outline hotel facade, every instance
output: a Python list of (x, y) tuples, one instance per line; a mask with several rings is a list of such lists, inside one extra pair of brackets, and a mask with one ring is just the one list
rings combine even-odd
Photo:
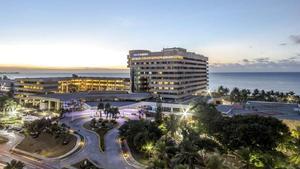
[(128, 60), (128, 67), (130, 68), (131, 86), (131, 92), (151, 92), (164, 100), (177, 101), (183, 100), (192, 96), (193, 95), (199, 95), (204, 93), (207, 91), (208, 83), (208, 58), (202, 55), (187, 51), (186, 49), (180, 48), (166, 48), (158, 52), (152, 52), (148, 50), (133, 50), (129, 51)]
[[(14, 97), (22, 104), (28, 107), (32, 107), (37, 108), (43, 110), (59, 110), (63, 107), (64, 103), (72, 102), (80, 100), (89, 96), (88, 93), (99, 92), (99, 94), (93, 95), (93, 99), (97, 96), (102, 97), (107, 96), (107, 93), (112, 93), (113, 95), (108, 97), (113, 98), (119, 98), (114, 96), (116, 95), (129, 93), (130, 87), (130, 78), (106, 77), (64, 77), (60, 78), (19, 78), (15, 80), (15, 88)], [(67, 97), (68, 99), (64, 100), (63, 104), (57, 98), (52, 96), (59, 96), (63, 98)], [(77, 97), (71, 97), (67, 94), (73, 94)]]
[(130, 79), (128, 78), (124, 78), (104, 77), (79, 77), (75, 78), (72, 78), (58, 81), (58, 92), (61, 93), (73, 93), (77, 92), (96, 91), (121, 91), (128, 92), (130, 89)]

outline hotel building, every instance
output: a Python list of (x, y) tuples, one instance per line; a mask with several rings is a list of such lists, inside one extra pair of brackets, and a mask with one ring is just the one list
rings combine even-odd
[(124, 78), (104, 77), (78, 77), (76, 78), (72, 78), (58, 81), (58, 92), (61, 93), (72, 93), (76, 92), (95, 91), (123, 91), (128, 92), (130, 89), (130, 79), (128, 78)]
[(19, 78), (15, 80), (15, 88), (14, 97), (19, 100), (20, 103), (26, 106), (38, 108), (43, 107), (56, 107), (57, 110), (61, 106), (57, 103), (53, 102), (46, 102), (42, 100), (36, 99), (35, 100), (34, 96), (39, 95), (43, 95), (52, 94), (56, 92), (57, 92), (58, 86), (58, 81), (63, 79), (65, 78)]
[(206, 92), (208, 85), (208, 58), (202, 55), (187, 51), (186, 49), (180, 48), (166, 48), (158, 52), (152, 52), (148, 50), (133, 50), (129, 51), (128, 60), (128, 67), (130, 68), (131, 86), (131, 92), (149, 92), (155, 94), (164, 100), (177, 101), (183, 100), (193, 95), (201, 94)]
[[(14, 97), (19, 100), (20, 103), (28, 107), (32, 107), (37, 108), (43, 110), (59, 110), (66, 104), (81, 101), (79, 100), (84, 99), (90, 98), (91, 94), (93, 99), (100, 97), (97, 99), (106, 99), (107, 95), (111, 99), (123, 94), (127, 94), (130, 90), (130, 78), (99, 77), (63, 77), (61, 78), (24, 78), (16, 79), (15, 84), (15, 90)], [(58, 96), (65, 99), (63, 103), (58, 99), (53, 96)], [(108, 92), (114, 95), (108, 95)]]

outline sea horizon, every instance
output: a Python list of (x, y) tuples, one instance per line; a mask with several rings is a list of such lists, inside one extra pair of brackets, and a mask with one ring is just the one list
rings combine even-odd
[[(209, 86), (209, 91), (214, 91), (221, 85), (230, 89), (237, 87), (241, 89), (245, 88), (252, 90), (256, 89), (265, 90), (271, 90), (283, 92), (287, 92), (292, 91), (299, 95), (300, 95), (300, 72), (209, 72), (208, 76)], [(70, 72), (19, 72), (14, 74), (8, 74), (8, 72), (0, 72), (0, 76), (5, 75), (11, 79), (20, 78), (43, 78), (50, 77), (48, 78), (61, 77), (71, 77), (73, 73), (79, 76), (94, 77), (114, 77), (129, 78), (129, 70), (124, 71), (113, 71), (83, 72), (78, 71)]]

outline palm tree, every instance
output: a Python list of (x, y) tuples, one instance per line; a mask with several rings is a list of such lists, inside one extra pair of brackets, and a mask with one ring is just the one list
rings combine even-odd
[(15, 160), (12, 160), (12, 161), (8, 163), (7, 161), (5, 168), (4, 166), (4, 169), (22, 169), (26, 166), (25, 165), (23, 162)]
[(296, 94), (294, 93), (296, 92), (290, 91), (289, 90), (288, 95), (292, 96)]
[(292, 155), (290, 157), (290, 161), (294, 164), (300, 166), (300, 127), (295, 128), (297, 129), (292, 130), (292, 141), (291, 139), (292, 146), (290, 146), (290, 152), (292, 152)]
[(241, 168), (242, 169), (252, 169), (253, 167), (252, 163), (251, 162), (251, 151), (249, 149), (243, 148), (245, 149), (236, 150), (238, 151), (234, 152), (234, 155), (239, 158), (240, 162), (243, 164)]
[(106, 119), (107, 119), (109, 114), (111, 110), (111, 106), (110, 103), (106, 103), (104, 107), (104, 111), (106, 114)]
[(97, 110), (100, 111), (100, 118), (102, 118), (102, 112), (104, 108), (104, 104), (101, 102), (100, 102), (97, 107)]
[(173, 114), (172, 114), (166, 119), (165, 123), (167, 130), (167, 134), (170, 134), (171, 137), (174, 138), (176, 132), (179, 126), (179, 119), (180, 121), (179, 117)]
[(230, 91), (229, 88), (224, 88), (223, 90), (224, 96), (227, 96)]
[(175, 165), (184, 164), (188, 165), (190, 169), (194, 169), (196, 165), (197, 166), (204, 166), (204, 160), (200, 155), (198, 152), (197, 148), (193, 145), (191, 140), (185, 139), (180, 143), (179, 147), (179, 151), (172, 160)]
[(240, 92), (238, 88), (234, 88), (231, 92), (230, 94), (230, 98), (231, 102), (240, 102), (241, 98), (240, 96)]
[(229, 167), (224, 164), (224, 159), (219, 155), (213, 155), (209, 157), (206, 163), (206, 168), (209, 169), (229, 169)]
[(256, 100), (260, 95), (260, 91), (258, 89), (254, 89), (253, 93), (252, 94), (254, 100)]
[(247, 101), (250, 94), (251, 93), (250, 90), (246, 89), (242, 89), (240, 92), (241, 101), (244, 102), (246, 102)]
[(114, 107), (110, 109), (110, 112), (112, 116), (112, 118), (116, 118), (117, 116), (115, 115), (120, 114), (118, 107)]
[(4, 104), (4, 111), (7, 112), (11, 111), (12, 112), (16, 110), (18, 106), (18, 103), (12, 99), (7, 99)]
[(218, 87), (217, 91), (218, 95), (223, 96), (224, 92), (224, 87), (222, 85)]
[(162, 108), (162, 104), (160, 100), (159, 99), (156, 103), (156, 108), (155, 121), (157, 124), (161, 124), (163, 120)]
[(156, 142), (154, 150), (154, 157), (163, 161), (164, 165), (164, 168), (171, 168), (171, 159), (175, 156), (178, 151), (177, 145), (174, 139), (169, 137), (162, 137)]

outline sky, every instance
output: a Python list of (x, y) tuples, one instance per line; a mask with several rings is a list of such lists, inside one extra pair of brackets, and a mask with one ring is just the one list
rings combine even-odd
[(276, 71), (300, 71), (300, 0), (253, 0), (249, 1), (233, 0), (153, 0), (80, 0), (0, 0), (0, 68), (10, 68), (20, 66), (24, 67), (79, 68), (126, 68), (128, 51), (134, 49), (146, 49), (157, 51), (167, 47), (183, 47), (190, 51), (205, 55), (209, 58), (209, 67), (211, 72)]

